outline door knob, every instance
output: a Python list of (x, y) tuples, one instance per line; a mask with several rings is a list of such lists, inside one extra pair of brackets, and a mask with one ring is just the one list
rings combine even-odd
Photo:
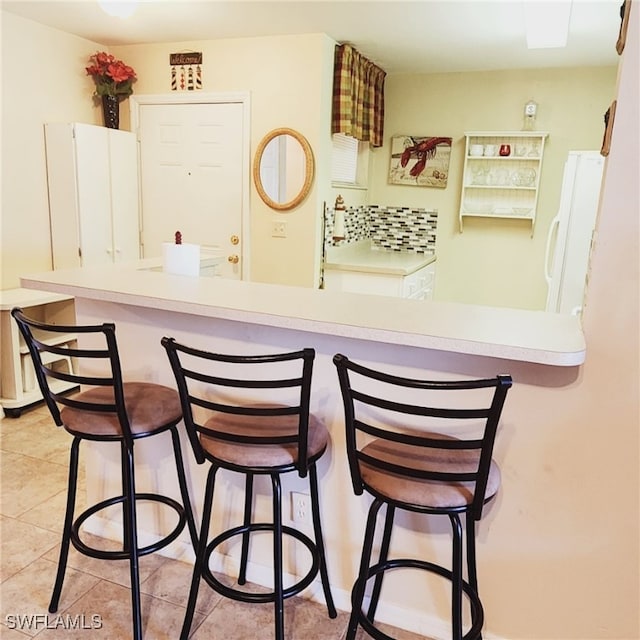
[(230, 237), (230, 241), (233, 246), (238, 245), (240, 241), (239, 237), (237, 235), (233, 235)]
[(232, 255), (228, 256), (228, 262), (232, 264), (237, 264), (239, 261), (239, 256), (234, 254), (235, 255)]

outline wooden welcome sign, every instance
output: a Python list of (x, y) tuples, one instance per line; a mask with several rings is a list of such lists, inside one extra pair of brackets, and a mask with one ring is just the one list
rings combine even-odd
[(189, 91), (202, 89), (202, 64), (203, 56), (202, 52), (181, 52), (170, 54), (171, 82), (171, 91)]

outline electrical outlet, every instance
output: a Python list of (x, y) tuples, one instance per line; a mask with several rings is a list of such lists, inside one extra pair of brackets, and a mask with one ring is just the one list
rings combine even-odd
[(311, 524), (312, 520), (311, 507), (311, 500), (310, 495), (298, 492), (291, 492), (291, 521), (300, 523)]
[(287, 236), (287, 229), (285, 221), (274, 221), (272, 224), (272, 237), (281, 237), (283, 238)]

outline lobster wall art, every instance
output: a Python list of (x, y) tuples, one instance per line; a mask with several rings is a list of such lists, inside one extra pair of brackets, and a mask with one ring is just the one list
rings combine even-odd
[(392, 137), (391, 146), (391, 155), (389, 175), (389, 183), (394, 184), (444, 188), (447, 186), (452, 138), (448, 137), (426, 137), (402, 135)]

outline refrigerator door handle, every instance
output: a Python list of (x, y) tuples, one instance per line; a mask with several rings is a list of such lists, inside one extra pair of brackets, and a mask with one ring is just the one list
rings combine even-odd
[(553, 239), (557, 237), (557, 230), (559, 227), (560, 221), (560, 217), (555, 217), (552, 222), (549, 231), (547, 238), (544, 263), (545, 271), (545, 277), (547, 284), (551, 283), (552, 272), (553, 265), (550, 265), (550, 257), (552, 253), (551, 247)]

